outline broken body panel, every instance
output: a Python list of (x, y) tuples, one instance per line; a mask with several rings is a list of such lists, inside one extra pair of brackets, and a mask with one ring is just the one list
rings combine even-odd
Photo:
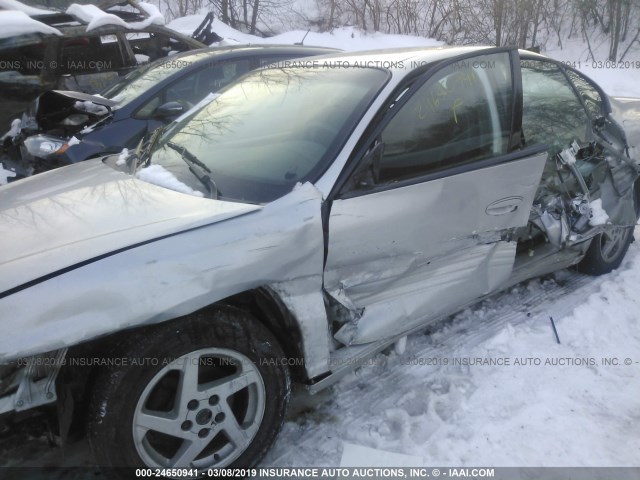
[(547, 155), (539, 153), (500, 165), (372, 194), (334, 201), (329, 221), (329, 251), (325, 275), (325, 288), (337, 299), (355, 311), (362, 310), (356, 322), (347, 324), (337, 332), (336, 338), (346, 345), (376, 341), (420, 324), (424, 319), (440, 315), (471, 299), (487, 294), (501, 287), (510, 276), (515, 256), (515, 243), (506, 241), (508, 230), (526, 225), (530, 210)]
[[(205, 199), (181, 194), (148, 184), (105, 166), (98, 159), (84, 163), (70, 175), (62, 169), (30, 178), (25, 183), (10, 185), (2, 190), (3, 246), (0, 267), (9, 274), (3, 276), (0, 316), (4, 335), (0, 342), (0, 357), (6, 360), (65, 347), (125, 328), (160, 322), (184, 315), (231, 296), (254, 288), (273, 285), (303, 327), (305, 364), (311, 376), (326, 372), (328, 337), (326, 316), (317, 317), (324, 310), (321, 293), (322, 277), (322, 232), (320, 212), (321, 199), (316, 189), (307, 183), (281, 199), (263, 207)], [(103, 211), (102, 230), (83, 230), (97, 211)], [(46, 187), (56, 176), (60, 177), (59, 192), (46, 191)], [(24, 191), (31, 190), (19, 196), (13, 195), (12, 187)], [(20, 328), (10, 326), (19, 317)], [(40, 298), (38, 305), (28, 298)]]

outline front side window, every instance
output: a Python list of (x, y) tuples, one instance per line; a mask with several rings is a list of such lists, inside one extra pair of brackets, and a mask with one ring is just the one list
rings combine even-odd
[(151, 99), (134, 114), (134, 118), (147, 119), (152, 117), (157, 107), (167, 102), (178, 102), (188, 109), (192, 107), (209, 94), (216, 92), (237, 78), (250, 70), (250, 59), (246, 58), (240, 60), (212, 63), (172, 83)]
[(439, 171), (507, 153), (511, 131), (513, 95), (509, 53), (498, 53), (460, 61), (445, 67), (430, 78), (401, 108), (382, 132), (381, 139), (385, 146), (380, 164), (379, 183), (390, 183)]
[(574, 140), (582, 143), (588, 140), (590, 134), (589, 121), (587, 114), (566, 77), (557, 65), (551, 62), (536, 60), (521, 60), (523, 91), (523, 114), (522, 127), (525, 144), (532, 145), (537, 143), (548, 144), (552, 151), (559, 151), (569, 146)]
[(191, 64), (199, 60), (202, 56), (196, 54), (186, 57), (165, 59), (148, 64), (133, 71), (127, 75), (121, 80), (102, 92), (103, 96), (118, 102), (121, 107), (126, 105), (133, 100), (170, 77), (191, 66)]
[(152, 162), (171, 172), (179, 181), (208, 196), (213, 188), (208, 179), (215, 181), (215, 195), (226, 199), (256, 203), (266, 203), (286, 194), (299, 182), (314, 181), (333, 158), (337, 150), (375, 95), (388, 79), (389, 71), (379, 69), (324, 69), (283, 68), (255, 71), (229, 87), (218, 97), (198, 112), (176, 122), (159, 142), (153, 153)]
[(211, 63), (205, 66), (198, 74), (193, 85), (194, 92), (192, 98), (199, 100), (208, 94), (219, 90), (251, 70), (251, 60), (248, 56), (240, 59)]

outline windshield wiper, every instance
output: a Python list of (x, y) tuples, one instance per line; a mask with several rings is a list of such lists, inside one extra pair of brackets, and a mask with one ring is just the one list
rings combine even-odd
[(129, 162), (129, 169), (131, 174), (135, 174), (140, 165), (144, 163), (145, 167), (149, 166), (151, 157), (151, 153), (154, 147), (164, 130), (164, 127), (160, 127), (152, 132), (145, 146), (143, 140), (140, 141), (133, 155), (130, 156), (127, 160)]
[[(166, 145), (180, 154), (182, 159), (188, 164), (190, 170), (209, 191), (213, 199), (219, 199), (219, 190), (215, 182), (210, 175), (212, 173), (208, 166), (201, 161), (184, 147), (172, 142), (168, 142)], [(200, 170), (200, 174), (195, 170)]]

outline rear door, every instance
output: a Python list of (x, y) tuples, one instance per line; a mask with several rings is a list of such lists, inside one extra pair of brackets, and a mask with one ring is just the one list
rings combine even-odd
[(328, 217), (328, 249), (325, 273), (325, 290), (352, 311), (356, 320), (345, 324), (335, 336), (344, 344), (361, 344), (400, 334), (436, 316), (447, 313), (476, 298), (500, 288), (511, 275), (517, 244), (509, 238), (512, 228), (526, 225), (547, 154), (539, 148), (520, 151), (520, 125), (519, 62), (516, 50), (493, 49), (457, 59), (430, 71), (396, 95), (379, 121), (373, 126), (337, 188)]

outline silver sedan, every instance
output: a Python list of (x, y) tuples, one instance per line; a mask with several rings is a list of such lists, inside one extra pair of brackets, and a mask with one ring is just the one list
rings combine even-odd
[(545, 57), (516, 49), (468, 47), (374, 51), (283, 62), (248, 75), (197, 105), (134, 152), (91, 160), (0, 187), (0, 413), (60, 411), (60, 435), (88, 411), (86, 430), (99, 465), (126, 467), (108, 473), (130, 479), (132, 468), (167, 468), (170, 476), (194, 475), (206, 468), (255, 465), (270, 447), (282, 425), (293, 379), (316, 393), (387, 346), (396, 344), (401, 351), (405, 336), (522, 280), (569, 266), (596, 276), (617, 268), (625, 256), (638, 215), (638, 100), (612, 100), (585, 75)]

